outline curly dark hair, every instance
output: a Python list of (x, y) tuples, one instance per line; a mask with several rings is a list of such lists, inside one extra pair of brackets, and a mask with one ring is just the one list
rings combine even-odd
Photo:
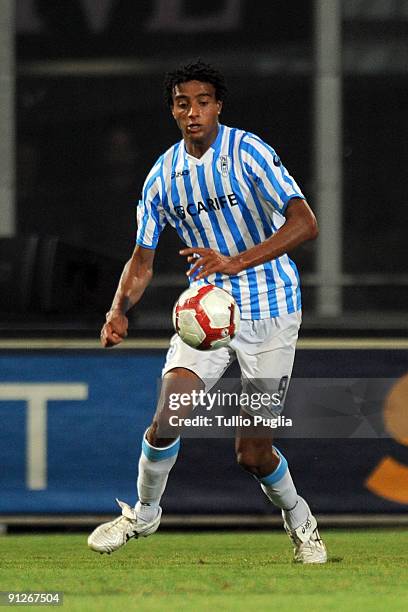
[(182, 83), (194, 80), (212, 84), (215, 89), (215, 93), (217, 101), (224, 101), (227, 91), (224, 76), (216, 68), (199, 60), (182, 66), (175, 70), (169, 72), (165, 75), (164, 86), (164, 96), (166, 104), (171, 108), (173, 107), (173, 95), (175, 86)]

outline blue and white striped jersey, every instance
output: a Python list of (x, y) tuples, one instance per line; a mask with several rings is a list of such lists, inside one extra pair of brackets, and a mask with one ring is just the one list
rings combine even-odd
[[(187, 246), (211, 247), (226, 255), (236, 255), (269, 238), (285, 221), (284, 213), (290, 198), (304, 197), (299, 187), (284, 167), (275, 151), (254, 134), (221, 125), (216, 140), (199, 160), (187, 153), (183, 140), (170, 148), (158, 159), (146, 179), (138, 209), (137, 244), (153, 249), (157, 246), (160, 234), (167, 223), (171, 224)], [(244, 270), (233, 276), (215, 273), (198, 283), (206, 282), (222, 287), (233, 295), (239, 306), (242, 319), (260, 319), (274, 317), (299, 310), (301, 303), (298, 272), (293, 261), (285, 254), (275, 260)]]

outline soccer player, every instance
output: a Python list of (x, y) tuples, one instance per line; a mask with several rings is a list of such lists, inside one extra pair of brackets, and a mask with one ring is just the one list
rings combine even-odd
[[(161, 231), (170, 222), (187, 246), (179, 252), (190, 264), (188, 275), (192, 284), (212, 283), (232, 293), (241, 310), (241, 329), (229, 346), (208, 352), (201, 352), (188, 346), (176, 335), (172, 338), (163, 371), (162, 389), (155, 415), (143, 438), (137, 480), (138, 500), (134, 508), (123, 502), (118, 502), (122, 510), (121, 516), (96, 528), (88, 539), (89, 548), (102, 553), (112, 553), (132, 538), (153, 534), (159, 526), (161, 515), (160, 501), (180, 447), (180, 437), (159, 433), (168, 430), (169, 395), (174, 392), (205, 388), (205, 381), (221, 377), (234, 356), (238, 360), (244, 385), (260, 384), (271, 379), (288, 382), (291, 374), (301, 317), (301, 301), (297, 269), (286, 253), (318, 233), (316, 220), (299, 187), (282, 164), (276, 152), (255, 134), (221, 125), (219, 120), (226, 91), (223, 75), (211, 66), (200, 61), (166, 74), (165, 95), (171, 111), (183, 138), (160, 157), (146, 178), (138, 208), (137, 244), (130, 260), (126, 263), (112, 304), (101, 332), (101, 342), (104, 347), (116, 346), (127, 336), (128, 322), (126, 314), (140, 299), (152, 277), (154, 255)], [(258, 480), (260, 487), (274, 505), (281, 509), (285, 528), (294, 546), (294, 560), (301, 563), (326, 563), (326, 550), (317, 530), (317, 523), (306, 502), (297, 492), (285, 458), (273, 444), (269, 431), (253, 437), (238, 427), (236, 437), (237, 462)]]

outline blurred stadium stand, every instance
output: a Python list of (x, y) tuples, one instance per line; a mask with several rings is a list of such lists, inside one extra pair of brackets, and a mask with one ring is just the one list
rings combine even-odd
[(30, 315), (71, 314), (84, 313), (105, 308), (107, 296), (113, 294), (122, 268), (122, 263), (87, 249), (67, 244), (55, 237), (39, 236), (30, 236), (26, 238), (21, 237), (0, 239), (1, 272), (0, 277), (0, 310), (7, 315), (19, 314)]
[[(1, 245), (0, 281), (5, 290), (0, 301), (0, 330), (18, 334), (30, 327), (44, 335), (59, 326), (68, 331), (93, 334), (110, 302), (121, 267), (133, 248), (135, 233), (135, 208), (144, 178), (157, 156), (180, 136), (162, 100), (162, 81), (165, 70), (200, 55), (224, 68), (230, 90), (222, 121), (254, 131), (272, 143), (303, 188), (313, 207), (316, 188), (313, 164), (313, 75), (313, 29), (314, 1), (261, 3), (257, 11), (245, 0), (206, 3), (205, 7), (179, 1), (170, 15), (163, 2), (133, 2), (126, 0), (93, 6), (80, 0), (68, 4), (21, 0), (16, 3), (16, 209), (17, 237)], [(403, 205), (407, 188), (408, 54), (408, 4), (406, 0), (342, 1), (343, 76), (342, 145), (342, 273), (336, 281), (341, 287), (342, 311), (339, 317), (321, 317), (317, 307), (317, 292), (324, 282), (316, 269), (316, 244), (306, 245), (293, 255), (302, 273), (304, 292), (304, 333), (405, 333), (408, 290), (406, 247), (407, 207)], [(171, 231), (164, 233), (157, 256), (154, 281), (132, 323), (136, 333), (170, 332), (169, 309), (185, 283), (177, 236)]]

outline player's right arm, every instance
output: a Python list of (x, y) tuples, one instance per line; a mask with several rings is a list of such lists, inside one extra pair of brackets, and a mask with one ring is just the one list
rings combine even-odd
[(125, 265), (110, 309), (106, 315), (106, 321), (101, 330), (101, 342), (103, 347), (109, 347), (117, 345), (127, 336), (128, 324), (127, 312), (139, 301), (152, 278), (153, 274), (153, 261), (156, 250), (137, 245), (130, 259)]
[(156, 248), (160, 234), (167, 222), (166, 216), (162, 207), (163, 194), (161, 183), (161, 172), (163, 155), (161, 156), (150, 171), (143, 186), (142, 195), (137, 207), (137, 226), (136, 247), (130, 259), (124, 267), (112, 305), (106, 316), (106, 321), (101, 332), (101, 343), (105, 348), (119, 344), (127, 335), (128, 321), (126, 314), (141, 298), (153, 275), (153, 262)]

